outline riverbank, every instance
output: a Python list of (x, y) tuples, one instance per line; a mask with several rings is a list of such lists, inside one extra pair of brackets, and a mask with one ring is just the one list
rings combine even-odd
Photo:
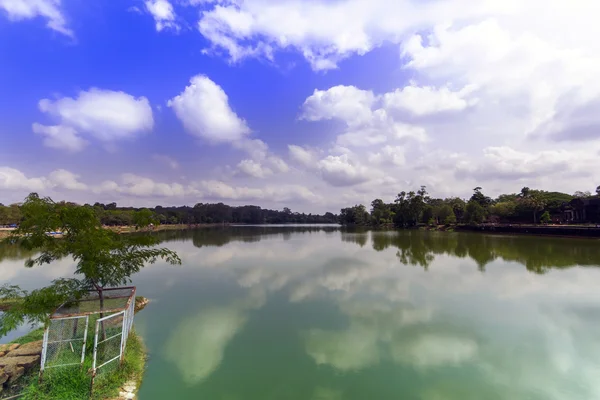
[(502, 234), (513, 234), (536, 235), (551, 236), (574, 237), (581, 237), (596, 238), (600, 237), (600, 228), (593, 226), (579, 226), (557, 225), (522, 225), (500, 224), (483, 224), (479, 225), (456, 225), (454, 228), (455, 231), (463, 231), (480, 232)]
[[(87, 357), (83, 368), (76, 366), (72, 368), (67, 367), (46, 372), (42, 383), (38, 382), (39, 368), (39, 357), (44, 329), (38, 328), (6, 345), (0, 345), (0, 349), (11, 349), (7, 352), (0, 352), (0, 380), (6, 375), (7, 379), (0, 386), (0, 399), (45, 400), (67, 399), (80, 400), (89, 399), (89, 391), (91, 359)], [(102, 400), (129, 400), (134, 398), (141, 385), (147, 357), (147, 352), (141, 338), (132, 330), (128, 339), (123, 363), (120, 369), (96, 381), (91, 399)], [(37, 358), (28, 365), (28, 369), (16, 364), (14, 369), (5, 374), (1, 361), (3, 356), (11, 357), (11, 352), (20, 354), (21, 349), (35, 349), (40, 351), (32, 355)], [(139, 312), (147, 306), (150, 301), (146, 298), (138, 295), (135, 300), (135, 313)], [(28, 359), (33, 357), (27, 352)], [(13, 373), (18, 372), (18, 377)], [(19, 301), (15, 300), (12, 304)]]
[[(229, 225), (220, 223), (218, 224), (181, 224), (157, 225), (150, 228), (145, 228), (142, 230), (136, 229), (136, 226), (104, 226), (105, 229), (109, 229), (119, 233), (132, 233), (141, 231), (146, 232), (150, 231), (150, 232), (170, 230), (181, 230), (202, 228), (207, 227), (207, 228), (212, 227), (228, 226)], [(0, 228), (0, 240), (1, 240), (10, 236), (11, 232), (15, 230), (15, 228)], [(60, 237), (60, 235), (58, 234), (55, 236)]]

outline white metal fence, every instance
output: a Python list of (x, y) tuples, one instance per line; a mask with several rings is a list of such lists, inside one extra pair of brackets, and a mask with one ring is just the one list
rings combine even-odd
[(84, 362), (89, 316), (75, 316), (57, 319), (52, 319), (44, 333), (41, 362), (41, 373), (48, 368), (59, 367), (73, 365), (80, 365)]
[(83, 366), (85, 360), (88, 331), (89, 324), (95, 325), (95, 332), (89, 332), (91, 343), (93, 333), (92, 388), (95, 375), (120, 366), (125, 352), (126, 342), (132, 329), (135, 311), (135, 287), (116, 288), (104, 289), (104, 297), (100, 298), (97, 293), (91, 292), (81, 300), (63, 305), (54, 312), (44, 333), (40, 373), (40, 380), (46, 368), (79, 365)]
[(125, 337), (124, 323), (125, 319), (125, 310), (117, 313), (101, 318), (96, 321), (96, 325), (93, 358), (93, 364), (92, 368), (94, 377), (99, 372), (111, 369), (120, 362), (123, 352), (123, 344)]

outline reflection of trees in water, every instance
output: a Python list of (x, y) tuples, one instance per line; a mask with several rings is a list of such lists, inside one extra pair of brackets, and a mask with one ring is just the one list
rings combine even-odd
[(220, 247), (232, 242), (237, 242), (252, 243), (261, 241), (263, 239), (270, 239), (279, 237), (285, 240), (289, 240), (293, 234), (309, 234), (321, 232), (334, 232), (340, 228), (334, 227), (284, 227), (262, 226), (244, 226), (240, 227), (230, 226), (221, 228), (204, 228), (186, 231), (179, 231), (185, 234), (186, 240), (191, 238), (194, 246), (199, 248), (207, 246), (213, 246)]
[(405, 264), (417, 265), (427, 269), (436, 255), (445, 254), (461, 258), (469, 257), (475, 261), (481, 271), (485, 271), (485, 266), (497, 258), (521, 263), (529, 270), (536, 273), (545, 273), (551, 268), (565, 268), (578, 265), (583, 266), (600, 266), (600, 249), (596, 241), (588, 240), (526, 236), (497, 236), (477, 234), (428, 232), (418, 231), (402, 231), (398, 232), (372, 232), (372, 238), (373, 250), (380, 251), (392, 246), (398, 248), (398, 256), (401, 262)]
[(16, 245), (12, 245), (4, 243), (0, 243), (0, 263), (4, 260), (19, 260), (29, 258), (35, 255), (37, 253), (32, 250), (27, 250), (21, 247)]
[(345, 229), (341, 231), (341, 240), (344, 242), (349, 242), (358, 244), (360, 247), (364, 247), (368, 240), (368, 231), (364, 230), (356, 229)]

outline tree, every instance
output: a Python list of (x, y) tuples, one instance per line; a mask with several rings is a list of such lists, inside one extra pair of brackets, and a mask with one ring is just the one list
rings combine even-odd
[[(76, 264), (75, 274), (78, 278), (54, 280), (51, 286), (29, 292), (24, 291), (16, 286), (6, 286), (0, 289), (0, 297), (7, 298), (22, 296), (23, 300), (0, 316), (0, 335), (4, 334), (26, 321), (32, 322), (47, 322), (51, 311), (65, 301), (77, 300), (88, 291), (96, 291), (99, 296), (101, 309), (104, 305), (103, 290), (108, 287), (118, 286), (130, 282), (130, 277), (146, 265), (155, 262), (160, 258), (172, 264), (181, 264), (180, 260), (176, 253), (166, 248), (156, 248), (158, 238), (151, 235), (121, 235), (111, 230), (103, 228), (93, 208), (57, 203), (47, 197), (41, 198), (35, 193), (31, 193), (21, 207), (22, 220), (20, 225), (7, 240), (31, 251), (37, 251), (36, 256), (25, 261), (27, 267), (39, 266), (52, 263), (65, 257), (72, 257)], [(62, 238), (55, 238), (46, 234), (52, 231), (62, 231)]]
[(547, 211), (546, 211), (541, 215), (540, 220), (540, 222), (544, 224), (550, 223), (551, 221), (551, 217), (549, 212)]
[(477, 187), (473, 189), (474, 191), (473, 195), (471, 196), (470, 201), (474, 201), (478, 203), (481, 207), (486, 208), (492, 203), (492, 199), (491, 198), (486, 196), (481, 192), (482, 188), (481, 187)]
[(482, 223), (485, 218), (485, 211), (481, 205), (476, 200), (472, 200), (467, 203), (465, 214), (465, 221), (470, 224), (477, 224)]
[(456, 223), (456, 217), (453, 210), (450, 206), (451, 205), (445, 205), (441, 207), (437, 213), (437, 218), (438, 216), (439, 221), (447, 225), (450, 224)]
[(511, 200), (504, 201), (498, 202), (490, 207), (490, 213), (502, 219), (506, 220), (515, 215), (516, 206), (516, 202)]
[(598, 186), (597, 187), (595, 191), (597, 196), (600, 196), (600, 185)]
[(371, 204), (371, 218), (374, 225), (384, 224), (388, 223), (391, 217), (391, 211), (389, 205), (384, 203), (381, 199), (374, 199)]
[(526, 208), (530, 210), (533, 214), (533, 224), (537, 223), (537, 213), (543, 210), (546, 204), (544, 199), (539, 191), (533, 190), (527, 187), (523, 187), (519, 195), (520, 203)]
[(443, 221), (443, 222), (445, 225), (449, 225), (456, 224), (457, 220), (455, 215), (454, 213), (450, 213)]

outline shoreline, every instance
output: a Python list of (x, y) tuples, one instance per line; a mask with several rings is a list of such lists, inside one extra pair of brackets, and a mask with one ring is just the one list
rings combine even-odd
[[(169, 230), (183, 230), (213, 227), (228, 226), (230, 224), (224, 224), (219, 223), (215, 224), (187, 224), (159, 225), (155, 226), (151, 229), (143, 228), (145, 229), (138, 229), (134, 226), (104, 226), (105, 229), (109, 229), (118, 233), (125, 233), (148, 232), (155, 232)], [(11, 232), (15, 230), (15, 228), (0, 228), (0, 240), (4, 239), (10, 236)], [(57, 235), (55, 236), (59, 237), (62, 235)]]

